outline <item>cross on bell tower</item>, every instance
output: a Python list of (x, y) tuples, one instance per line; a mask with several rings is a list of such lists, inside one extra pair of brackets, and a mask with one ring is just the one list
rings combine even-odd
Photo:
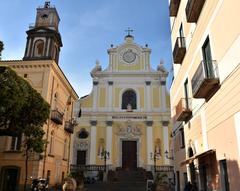
[(131, 33), (133, 33), (134, 30), (129, 27), (128, 28), (128, 29), (124, 31), (127, 32), (127, 36), (132, 36)]
[(125, 41), (130, 43), (133, 42), (134, 38), (131, 34), (131, 32), (132, 34), (134, 30), (129, 27), (128, 28), (128, 29), (124, 31), (128, 34), (125, 36)]

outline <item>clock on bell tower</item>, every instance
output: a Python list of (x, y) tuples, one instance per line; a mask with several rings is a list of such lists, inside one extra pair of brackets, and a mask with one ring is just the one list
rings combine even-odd
[(49, 1), (46, 1), (44, 5), (44, 6), (37, 8), (36, 20), (34, 25), (29, 27), (29, 30), (26, 32), (28, 36), (26, 45), (25, 54), (23, 60), (54, 60), (58, 64), (60, 49), (62, 46), (61, 36), (58, 30), (58, 27), (60, 19), (56, 9), (55, 7), (51, 6)]

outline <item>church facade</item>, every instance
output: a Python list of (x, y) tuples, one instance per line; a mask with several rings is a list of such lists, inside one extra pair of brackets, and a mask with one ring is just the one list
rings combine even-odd
[(91, 72), (93, 83), (92, 92), (88, 95), (81, 98), (76, 110), (81, 108), (81, 117), (78, 118), (78, 125), (74, 130), (73, 149), (71, 155), (73, 165), (104, 165), (103, 153), (107, 153), (106, 160), (108, 169), (114, 169), (118, 168), (127, 169), (143, 168), (149, 170), (153, 170), (154, 166), (159, 166), (170, 165), (171, 161), (165, 157), (165, 151), (170, 151), (171, 140), (170, 136), (171, 132), (169, 95), (166, 88), (166, 80), (168, 73), (161, 63), (156, 70), (152, 69), (150, 63), (150, 57), (151, 49), (146, 45), (143, 47), (135, 43), (132, 35), (128, 34), (125, 38), (124, 44), (114, 47), (112, 44), (110, 49), (108, 49), (109, 61), (108, 67), (103, 71), (97, 60), (95, 68)]

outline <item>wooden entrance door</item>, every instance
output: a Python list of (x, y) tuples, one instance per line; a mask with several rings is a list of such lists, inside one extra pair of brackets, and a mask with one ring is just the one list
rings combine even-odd
[(77, 151), (77, 165), (86, 165), (86, 151)]
[(122, 168), (126, 170), (136, 169), (137, 167), (137, 142), (135, 141), (122, 141)]

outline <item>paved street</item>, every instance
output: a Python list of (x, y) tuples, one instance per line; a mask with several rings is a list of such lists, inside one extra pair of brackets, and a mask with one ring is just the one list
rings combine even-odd
[(146, 189), (146, 183), (144, 182), (128, 182), (122, 183), (118, 182), (114, 183), (106, 183), (98, 182), (94, 184), (91, 184), (85, 185), (85, 190), (88, 191), (137, 191), (145, 191)]

